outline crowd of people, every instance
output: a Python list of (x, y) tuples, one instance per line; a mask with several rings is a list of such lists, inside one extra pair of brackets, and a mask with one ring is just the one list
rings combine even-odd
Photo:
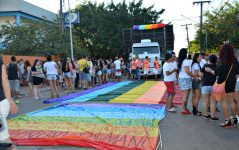
[[(14, 113), (18, 113), (18, 107), (13, 99), (17, 99), (22, 96), (20, 89), (20, 84), (27, 83), (29, 90), (27, 96), (34, 96), (35, 99), (41, 99), (41, 89), (45, 83), (49, 85), (51, 93), (51, 98), (55, 98), (59, 97), (59, 88), (64, 89), (66, 93), (74, 93), (77, 89), (82, 90), (99, 85), (104, 84), (110, 81), (121, 81), (122, 74), (128, 76), (130, 80), (141, 79), (142, 70), (146, 81), (149, 75), (150, 63), (147, 55), (143, 61), (137, 56), (125, 62), (122, 58), (115, 57), (115, 59), (91, 59), (87, 57), (82, 57), (78, 59), (65, 58), (56, 62), (48, 55), (45, 62), (37, 59), (32, 64), (27, 60), (22, 60), (17, 61), (15, 56), (11, 56), (11, 61), (5, 66), (0, 59), (0, 71), (1, 75), (0, 86), (0, 104), (1, 124), (5, 127), (0, 135), (0, 140), (9, 138), (6, 118), (9, 112)], [(188, 54), (187, 49), (181, 49), (177, 58), (174, 52), (165, 54), (165, 61), (162, 68), (167, 95), (167, 102), (166, 106), (168, 112), (175, 112), (177, 107), (174, 105), (173, 100), (176, 93), (176, 86), (178, 83), (183, 94), (183, 108), (181, 114), (186, 115), (193, 113), (196, 116), (202, 116), (213, 121), (219, 120), (216, 115), (217, 106), (217, 102), (213, 95), (213, 86), (215, 82), (220, 83), (225, 82), (225, 94), (220, 100), (225, 120), (221, 127), (227, 127), (238, 124), (239, 108), (239, 65), (236, 50), (229, 44), (224, 44), (220, 49), (218, 55), (213, 54), (207, 57), (203, 54), (199, 53), (195, 53), (192, 59)], [(153, 72), (157, 81), (161, 67), (161, 62), (155, 57)], [(188, 108), (189, 95), (192, 90), (192, 112)], [(200, 112), (199, 103), (201, 96), (203, 105)], [(231, 112), (231, 118), (229, 112)]]
[[(165, 58), (165, 62), (163, 66), (164, 82), (166, 86), (167, 90), (167, 110), (170, 112), (175, 112), (177, 107), (173, 105), (173, 99), (176, 93), (175, 87), (178, 83), (183, 93), (183, 108), (181, 114), (186, 115), (193, 114), (197, 116), (202, 116), (206, 119), (209, 119), (213, 121), (219, 120), (216, 115), (217, 105), (217, 101), (220, 101), (225, 119), (224, 123), (221, 124), (222, 127), (227, 127), (238, 124), (239, 108), (239, 65), (237, 56), (237, 49), (235, 49), (229, 44), (224, 44), (220, 49), (218, 55), (213, 54), (209, 56), (205, 57), (205, 55), (200, 53), (195, 53), (191, 60), (191, 55), (188, 55), (187, 49), (183, 49), (180, 50), (178, 58), (175, 57), (175, 53), (166, 54)], [(215, 82), (219, 84), (225, 82), (225, 94), (219, 99), (215, 99), (215, 96), (213, 94), (213, 86)], [(192, 112), (188, 108), (189, 95), (192, 90)], [(202, 113), (199, 109), (199, 101), (202, 96)], [(231, 118), (229, 111), (231, 110)]]
[(36, 59), (32, 65), (28, 60), (22, 60), (17, 61), (15, 56), (11, 56), (11, 61), (6, 66), (11, 92), (11, 96), (13, 100), (14, 98), (16, 103), (20, 103), (19, 102), (18, 98), (22, 97), (22, 93), (20, 91), (20, 85), (23, 84), (27, 85), (29, 90), (28, 94), (25, 96), (34, 96), (35, 99), (41, 99), (41, 89), (47, 85), (49, 85), (51, 92), (51, 98), (59, 97), (59, 89), (64, 89), (66, 93), (73, 93), (77, 90), (83, 90), (96, 86), (104, 84), (108, 82), (115, 81), (121, 81), (121, 76), (124, 75), (130, 77), (130, 61), (124, 62), (123, 58), (114, 57), (116, 59), (92, 59), (88, 57), (74, 58), (74, 61), (70, 58), (65, 58), (61, 60), (56, 61), (52, 60), (50, 55), (46, 57), (46, 61)]

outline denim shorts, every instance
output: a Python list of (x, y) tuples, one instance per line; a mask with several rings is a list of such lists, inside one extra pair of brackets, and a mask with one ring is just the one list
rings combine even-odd
[(18, 79), (14, 80), (9, 80), (10, 88), (13, 92), (14, 91), (19, 92), (20, 90), (20, 83)]
[(84, 78), (83, 76), (84, 80), (89, 81), (91, 81), (91, 77), (89, 73), (83, 73), (84, 75), (83, 74)]
[(190, 78), (180, 78), (178, 79), (180, 87), (181, 90), (185, 90), (192, 89), (192, 79)]
[(57, 80), (57, 75), (55, 74), (47, 74), (47, 80)]
[(204, 94), (208, 94), (212, 93), (212, 86), (202, 86), (201, 89), (201, 93)]
[(235, 91), (239, 91), (239, 81), (237, 81)]
[(72, 76), (71, 72), (65, 72), (63, 73), (65, 78), (71, 78)]

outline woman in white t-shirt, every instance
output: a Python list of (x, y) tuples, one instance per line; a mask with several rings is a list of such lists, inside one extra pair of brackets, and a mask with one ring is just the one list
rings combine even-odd
[(50, 55), (48, 55), (47, 57), (47, 61), (48, 62), (44, 63), (44, 69), (46, 72), (47, 79), (49, 82), (51, 93), (53, 98), (54, 97), (59, 97), (59, 92), (58, 87), (56, 82), (57, 78), (58, 70), (58, 64), (57, 66), (56, 62), (52, 61), (52, 59)]
[(164, 83), (166, 87), (167, 95), (167, 111), (171, 112), (175, 112), (177, 110), (173, 107), (172, 102), (174, 97), (176, 93), (175, 86), (176, 74), (177, 70), (172, 62), (173, 62), (173, 60), (172, 55), (167, 53), (165, 56), (165, 61), (166, 61), (163, 66)]
[(195, 53), (193, 58), (192, 67), (192, 72), (195, 77), (195, 78), (192, 79), (192, 103), (193, 111), (192, 111), (194, 115), (201, 116), (201, 112), (199, 111), (198, 110), (198, 103), (201, 96), (201, 91), (200, 93), (201, 85), (201, 79), (199, 77), (199, 73), (201, 69), (200, 64), (201, 59), (202, 61), (202, 57), (199, 53)]
[(183, 111), (180, 113), (186, 115), (191, 114), (187, 107), (188, 99), (190, 92), (190, 91), (192, 88), (192, 82), (191, 78), (194, 77), (194, 76), (191, 71), (191, 67), (192, 61), (193, 60), (187, 59), (187, 54), (188, 54), (186, 49), (184, 48), (182, 48), (179, 53), (178, 61), (179, 75), (179, 82), (180, 88), (183, 92), (183, 102), (184, 100)]

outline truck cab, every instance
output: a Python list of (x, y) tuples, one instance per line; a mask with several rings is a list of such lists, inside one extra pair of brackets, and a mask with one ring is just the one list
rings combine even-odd
[[(154, 75), (154, 66), (155, 56), (156, 58), (157, 56), (160, 63), (161, 67), (162, 65), (160, 59), (160, 47), (158, 42), (151, 42), (151, 40), (149, 39), (145, 39), (140, 41), (142, 42), (140, 43), (134, 43), (132, 46), (132, 59), (134, 56), (135, 58), (137, 54), (142, 63), (143, 63), (144, 60), (146, 56), (148, 56), (150, 65), (149, 74), (150, 75)], [(162, 72), (162, 67), (160, 69), (160, 75)]]

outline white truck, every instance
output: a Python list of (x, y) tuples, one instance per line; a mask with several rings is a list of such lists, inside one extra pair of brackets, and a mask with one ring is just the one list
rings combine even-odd
[[(134, 43), (132, 46), (132, 54), (131, 58), (136, 57), (136, 55), (138, 55), (140, 60), (141, 60), (143, 66), (143, 62), (146, 56), (148, 56), (150, 65), (149, 74), (150, 75), (154, 75), (154, 65), (155, 57), (158, 57), (158, 62), (159, 60), (160, 66), (163, 66), (160, 60), (160, 50), (159, 43), (157, 42), (151, 42), (151, 40), (149, 39), (145, 39), (140, 41), (142, 42), (140, 43)], [(160, 74), (162, 74), (162, 67), (161, 67), (160, 68)]]

